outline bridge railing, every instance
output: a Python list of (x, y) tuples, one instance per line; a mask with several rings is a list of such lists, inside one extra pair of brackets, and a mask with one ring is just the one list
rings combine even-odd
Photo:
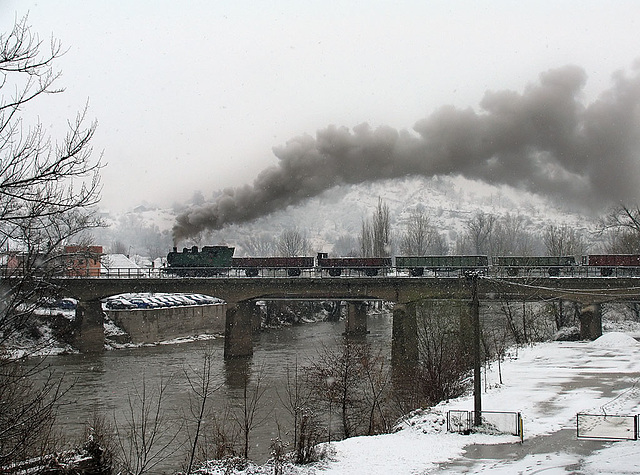
[[(186, 268), (175, 269), (165, 268), (123, 268), (111, 269), (102, 267), (99, 276), (70, 275), (65, 277), (72, 278), (106, 278), (110, 279), (203, 277), (210, 278), (343, 278), (386, 277), (419, 279), (430, 278), (462, 278), (468, 269), (458, 268), (424, 269), (423, 275), (415, 276), (410, 269), (391, 267), (374, 271), (360, 268), (343, 268), (339, 271), (329, 268), (302, 269), (298, 268), (266, 269), (259, 268), (249, 273), (246, 269), (226, 269)], [(614, 267), (576, 266), (556, 269), (552, 269), (544, 267), (527, 267), (513, 268), (505, 267), (484, 269), (482, 273), (491, 277), (508, 279), (519, 278), (527, 279), (536, 278), (562, 277), (579, 278), (600, 278), (604, 277), (619, 278), (640, 278), (640, 267)]]

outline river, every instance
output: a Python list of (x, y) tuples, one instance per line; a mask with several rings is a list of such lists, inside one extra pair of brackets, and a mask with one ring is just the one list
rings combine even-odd
[[(245, 376), (249, 375), (250, 384), (260, 378), (266, 391), (260, 402), (261, 414), (257, 414), (256, 420), (266, 419), (251, 434), (250, 458), (262, 463), (270, 454), (270, 440), (278, 436), (278, 422), (282, 423), (286, 418), (286, 412), (280, 400), (286, 391), (285, 387), (287, 368), (308, 365), (324, 347), (334, 348), (343, 341), (344, 322), (318, 322), (262, 331), (254, 343), (253, 358), (224, 361), (223, 356), (224, 339), (218, 339), (177, 344), (114, 350), (95, 355), (71, 355), (49, 356), (46, 361), (57, 374), (63, 374), (66, 382), (76, 382), (66, 395), (59, 416), (59, 426), (69, 439), (76, 440), (81, 437), (94, 413), (100, 413), (113, 422), (114, 416), (122, 428), (129, 408), (129, 397), (142, 388), (143, 379), (148, 391), (157, 389), (160, 382), (169, 380), (163, 407), (167, 419), (180, 420), (184, 411), (188, 409), (189, 391), (185, 370), (194, 375), (193, 370), (201, 370), (205, 351), (212, 351), (214, 355), (211, 372), (214, 386), (220, 386), (211, 398), (214, 413), (220, 414), (232, 403), (242, 398)], [(392, 319), (390, 313), (368, 317), (368, 341), (390, 358)], [(185, 450), (180, 450), (163, 466), (162, 470), (170, 474), (171, 468), (178, 470), (185, 457)]]

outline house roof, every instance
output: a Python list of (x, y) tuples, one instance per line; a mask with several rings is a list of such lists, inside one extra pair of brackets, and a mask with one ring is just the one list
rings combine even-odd
[(123, 254), (107, 254), (102, 256), (101, 264), (104, 268), (109, 269), (125, 269), (140, 268), (140, 266)]

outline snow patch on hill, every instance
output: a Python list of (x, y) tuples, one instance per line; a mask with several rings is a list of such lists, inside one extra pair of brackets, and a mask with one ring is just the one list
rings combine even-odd
[[(397, 237), (405, 231), (411, 212), (416, 209), (425, 210), (452, 247), (465, 228), (465, 224), (475, 213), (480, 212), (502, 216), (507, 214), (523, 216), (528, 231), (541, 233), (548, 224), (567, 224), (578, 230), (589, 232), (595, 230), (594, 219), (582, 213), (567, 209), (544, 197), (506, 186), (497, 187), (459, 177), (407, 177), (402, 179), (390, 180), (354, 185), (338, 186), (306, 201), (303, 205), (290, 207), (246, 223), (230, 225), (220, 230), (214, 230), (194, 241), (178, 243), (180, 247), (193, 245), (224, 244), (236, 246), (236, 255), (244, 255), (243, 244), (247, 239), (265, 237), (275, 239), (286, 229), (295, 228), (305, 234), (311, 246), (311, 252), (331, 252), (339, 238), (358, 239), (363, 220), (371, 217), (380, 199), (389, 207), (392, 231)], [(154, 247), (168, 251), (173, 245), (171, 231), (176, 215), (185, 209), (177, 206), (172, 209), (160, 209), (147, 204), (120, 216), (105, 215), (110, 227), (101, 236), (106, 246), (117, 239), (132, 247), (132, 253), (148, 255), (144, 248)]]

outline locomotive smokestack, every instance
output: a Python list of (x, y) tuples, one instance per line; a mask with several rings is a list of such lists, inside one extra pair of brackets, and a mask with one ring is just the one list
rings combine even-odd
[(510, 91), (486, 92), (480, 104), (480, 112), (446, 106), (415, 123), (413, 132), (385, 127), (374, 129), (365, 124), (350, 129), (333, 126), (318, 131), (315, 138), (307, 135), (291, 139), (286, 145), (274, 148), (278, 164), (260, 173), (252, 185), (228, 189), (214, 202), (195, 207), (179, 216), (173, 230), (176, 241), (206, 230), (220, 229), (228, 224), (246, 222), (299, 203), (337, 185), (348, 184), (414, 175), (459, 175), (497, 185), (504, 184), (596, 209), (602, 208), (615, 201), (635, 201), (638, 197), (640, 134), (640, 78), (637, 68), (631, 78), (620, 72), (613, 77), (613, 86), (591, 104), (584, 106), (580, 100), (587, 74), (575, 65), (542, 72), (537, 83), (530, 85), (521, 93)]

